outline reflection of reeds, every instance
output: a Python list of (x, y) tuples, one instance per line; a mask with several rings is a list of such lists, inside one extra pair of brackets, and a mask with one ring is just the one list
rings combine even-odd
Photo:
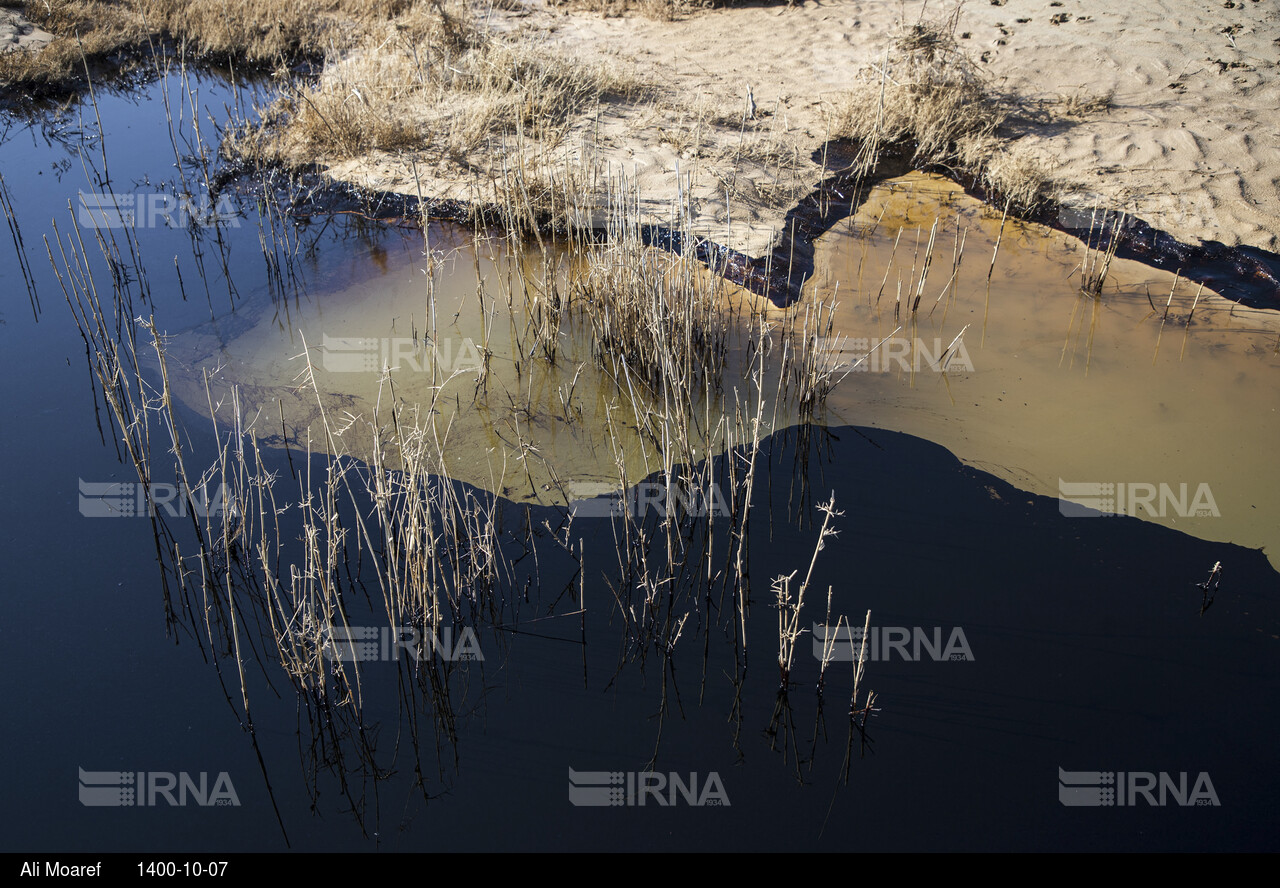
[(1195, 585), (1202, 589), (1202, 597), (1200, 617), (1213, 605), (1220, 587), (1222, 574), (1222, 562), (1215, 562), (1206, 580)]
[(1153, 350), (1153, 367), (1156, 363), (1165, 325), (1167, 321), (1170, 308), (1175, 291), (1180, 278), (1180, 268), (1175, 276), (1162, 316), (1155, 346)]
[[(359, 627), (368, 614), (391, 631), (409, 626), (426, 640), (446, 629), (498, 627), (534, 581), (524, 575), (521, 589), (508, 546), (532, 554), (539, 583), (538, 533), (527, 525), (522, 539), (503, 529), (503, 501), (449, 480), (455, 403), (443, 394), (453, 377), (436, 359), (424, 402), (409, 404), (386, 370), (368, 416), (337, 411), (320, 387), (305, 339), (298, 393), (309, 399), (311, 425), (289, 429), (282, 402), (262, 417), (242, 405), (239, 387), (215, 397), (211, 373), (204, 380), (215, 449), (209, 471), (200, 475), (172, 393), (165, 343), (155, 323), (134, 324), (133, 299), (147, 280), (133, 243), (115, 244), (110, 232), (95, 234), (109, 275), (96, 274), (80, 229), (66, 238), (56, 231), (47, 251), (78, 323), (108, 414), (142, 483), (151, 483), (166, 451), (185, 490), (209, 482), (227, 490), (222, 512), (191, 519), (192, 543), (181, 543), (159, 517), (152, 520), (157, 559), (164, 568), (166, 608), (187, 615), (212, 657), (235, 708), (250, 731), (254, 664), (276, 663), (294, 687), (307, 720), (330, 740), (339, 724), (347, 737), (327, 757), (352, 752), (362, 768), (373, 758), (364, 718), (372, 699), (367, 668), (334, 655), (332, 633)], [(503, 293), (487, 293), (477, 270), (485, 359), (475, 397), (489, 394), (488, 357), (497, 302), (505, 296), (510, 311), (517, 387), (507, 390), (518, 455), (531, 489), (530, 459), (541, 459), (558, 489), (554, 461), (530, 435), (547, 407), (535, 393), (533, 368), (567, 364), (564, 349), (584, 338), (591, 348), (566, 386), (546, 388), (568, 426), (582, 423), (574, 392), (588, 362), (604, 372), (607, 430), (623, 491), (640, 473), (666, 492), (664, 511), (627, 510), (610, 522), (618, 561), (611, 593), (624, 627), (622, 659), (661, 658), (664, 708), (677, 645), (696, 630), (709, 640), (718, 621), (733, 638), (736, 673), (745, 671), (749, 610), (749, 530), (763, 442), (791, 410), (806, 423), (815, 417), (835, 382), (829, 365), (834, 304), (800, 305), (778, 320), (736, 298), (700, 257), (687, 212), (673, 212), (663, 250), (652, 245), (656, 229), (642, 225), (635, 185), (618, 177), (604, 186), (606, 230), (542, 230), (537, 250), (510, 264)], [(456, 663), (435, 648), (406, 667), (449, 747), (457, 743)], [(257, 232), (273, 287), (281, 293), (297, 285), (288, 266), (298, 245), (270, 202)], [(575, 562), (581, 638), (586, 645), (586, 551), (568, 536), (575, 517), (568, 513), (553, 539)], [(554, 177), (556, 216), (588, 219), (583, 175)], [(506, 185), (508, 234), (520, 233), (535, 213), (527, 181)], [(435, 258), (427, 239), (428, 269), (422, 327), (412, 335), (432, 348), (442, 333), (435, 314)], [(746, 343), (742, 380), (727, 380), (735, 336)], [(622, 424), (636, 428), (641, 465), (629, 464)], [(262, 447), (277, 422), (285, 452), (278, 460)], [(504, 457), (491, 490), (501, 490), (509, 469)]]
[[(307, 382), (319, 405), (319, 424), (333, 458), (322, 472), (308, 451), (293, 492), (266, 466), (255, 418), (244, 416), (236, 386), (220, 411), (208, 394), (214, 433), (221, 445), (211, 470), (199, 476), (188, 468), (189, 449), (172, 394), (164, 345), (153, 321), (140, 325), (146, 338), (139, 343), (133, 324), (117, 324), (129, 302), (117, 283), (133, 276), (114, 276), (112, 292), (97, 289), (91, 260), (79, 239), (58, 238), (60, 265), (50, 244), (50, 257), (79, 326), (107, 411), (144, 490), (155, 481), (158, 450), (171, 453), (179, 486), (186, 494), (215, 486), (221, 509), (202, 516), (194, 497), (186, 503), (195, 549), (186, 551), (158, 514), (151, 519), (169, 622), (185, 612), (203, 631), (203, 645), (211, 654), (248, 731), (254, 732), (248, 663), (269, 652), (293, 683), (315, 724), (346, 721), (360, 761), (368, 755), (360, 728), (366, 695), (358, 664), (335, 654), (331, 635), (353, 627), (352, 610), (371, 578), (382, 599), (384, 624), (394, 630), (411, 626), (422, 639), (438, 639), (443, 628), (479, 627), (495, 617), (495, 595), (507, 565), (498, 545), (497, 498), (463, 491), (444, 477), (447, 431), (420, 421), (387, 390), (388, 417), (376, 410), (368, 422), (374, 438), (371, 463), (354, 461), (341, 442), (353, 420), (332, 418), (323, 405), (308, 362)], [(458, 663), (447, 662), (442, 651), (428, 645), (432, 656), (409, 665), (446, 737), (456, 739), (448, 680)], [(154, 351), (159, 390), (145, 380), (140, 357), (142, 347)], [(373, 561), (374, 571), (353, 568), (352, 558)], [(114, 255), (106, 241), (99, 239), (104, 257)], [(230, 426), (218, 420), (230, 410)]]
[(1193, 300), (1193, 303), (1189, 311), (1184, 328), (1184, 334), (1181, 346), (1179, 359), (1181, 360), (1185, 355), (1185, 351), (1190, 328), (1193, 316), (1204, 288), (1203, 282), (1201, 283)]
[(808, 423), (815, 419), (816, 411), (824, 402), (839, 380), (836, 373), (840, 366), (835, 356), (839, 353), (840, 338), (833, 335), (835, 319), (837, 290), (830, 303), (805, 304), (797, 310), (793, 321), (784, 331), (782, 362), (783, 392), (795, 403), (800, 421)]
[(867, 639), (869, 638), (871, 613), (869, 609), (866, 614), (859, 652), (854, 665), (854, 678), (849, 707), (849, 731), (844, 768), (844, 778), (847, 782), (851, 765), (853, 741), (855, 734), (859, 737), (861, 748), (864, 752), (869, 742), (867, 731), (868, 720), (876, 711), (876, 693), (869, 690), (863, 703), (859, 706), (859, 693), (862, 681), (865, 676)]
[(0, 175), (0, 210), (3, 210), (17, 257), (20, 271), (23, 276), (34, 318), (38, 321), (40, 308), (38, 296), (25, 251), (25, 246), (9, 192), (2, 173)]

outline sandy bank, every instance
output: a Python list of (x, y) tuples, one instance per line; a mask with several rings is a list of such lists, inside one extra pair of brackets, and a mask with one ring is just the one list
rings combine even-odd
[[(1098, 0), (985, 0), (964, 5), (957, 27), (964, 44), (995, 78), (995, 87), (1018, 97), (1022, 109), (1006, 129), (1017, 150), (1038, 159), (1081, 201), (1126, 209), (1185, 240), (1210, 239), (1277, 250), (1280, 227), (1280, 85), (1276, 78), (1280, 16), (1274, 3), (1167, 0), (1120, 6)], [(609, 105), (573, 130), (563, 154), (591, 157), (635, 177), (653, 215), (663, 217), (682, 192), (691, 197), (695, 226), (758, 256), (776, 235), (794, 196), (819, 179), (822, 167), (811, 158), (831, 130), (833, 108), (861, 71), (880, 63), (901, 25), (946, 14), (955, 4), (842, 0), (707, 10), (668, 22), (636, 15), (617, 17), (549, 8), (540, 0), (526, 0), (519, 10), (493, 13), (498, 27), (533, 33), (547, 45), (585, 59), (617, 59), (662, 88), (661, 98), (649, 105)], [(416, 179), (404, 157), (377, 154), (332, 165), (333, 175), (370, 187), (464, 198), (472, 187), (446, 165), (418, 157)], [(749, 94), (757, 116), (747, 118)], [(1109, 96), (1092, 110), (1080, 107)]]

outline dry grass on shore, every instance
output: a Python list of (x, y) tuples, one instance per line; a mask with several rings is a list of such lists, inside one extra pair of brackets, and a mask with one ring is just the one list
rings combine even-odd
[(528, 39), (505, 40), (479, 29), (462, 3), (420, 3), (368, 34), (341, 58), (330, 63), (316, 83), (297, 86), (263, 111), (262, 124), (242, 130), (228, 145), (228, 150), (250, 160), (298, 165), (357, 157), (370, 150), (418, 149), (444, 156), (465, 169), (476, 163), (475, 154), (500, 133), (514, 133), (550, 146), (559, 142), (568, 119), (608, 96), (633, 96), (643, 87), (615, 66), (582, 64)]
[(358, 0), (116, 0), (29, 0), (25, 3), (9, 3), (38, 27), (54, 35), (54, 40), (36, 52), (17, 51), (0, 54), (0, 85), (54, 85), (81, 78), (84, 62), (131, 50), (166, 35), (183, 42), (198, 53), (261, 66), (275, 66), (304, 56), (320, 56), (413, 6), (417, 0), (380, 0), (376, 4)]
[(525, 149), (545, 149), (560, 142), (571, 118), (608, 96), (631, 97), (643, 91), (642, 85), (617, 65), (579, 63), (525, 35), (500, 37), (478, 24), (484, 9), (463, 0), (394, 0), (372, 4), (358, 0), (156, 0), (69, 0), (27, 4), (24, 14), (56, 39), (39, 51), (0, 54), (0, 85), (39, 87), (72, 82), (83, 76), (85, 64), (169, 35), (200, 53), (265, 66), (279, 66), (302, 57), (326, 57), (326, 68), (317, 80), (293, 82), (273, 105), (261, 110), (261, 124), (243, 128), (227, 141), (226, 151), (250, 161), (300, 166), (359, 157), (371, 151), (424, 151), (449, 160), (462, 175), (493, 158), (493, 141), (510, 136)]
[(100, 58), (141, 42), (147, 36), (138, 16), (126, 7), (97, 0), (67, 0), (63, 2), (13, 4), (36, 26), (55, 35), (53, 41), (35, 51), (16, 50), (0, 53), (0, 86), (43, 85), (61, 82), (83, 74), (83, 60)]
[(871, 172), (884, 149), (895, 144), (915, 145), (914, 165), (946, 168), (956, 175), (971, 177), (1019, 210), (1031, 210), (1048, 198), (1053, 187), (1043, 166), (1011, 144), (998, 133), (1014, 109), (1012, 101), (997, 91), (990, 78), (960, 46), (956, 37), (957, 15), (940, 22), (922, 22), (906, 26), (884, 58), (860, 71), (856, 84), (836, 107), (834, 134), (860, 143), (858, 162), (863, 172)]
[[(519, 0), (394, 0), (375, 4), (354, 0), (66, 0), (25, 4), (26, 15), (57, 38), (41, 51), (0, 54), (0, 83), (58, 83), (77, 76), (90, 59), (167, 34), (202, 53), (275, 67), (301, 57), (326, 59), (319, 77), (285, 79), (281, 96), (227, 138), (223, 152), (248, 162), (296, 167), (361, 162), (380, 152), (394, 156), (400, 179), (428, 167), (437, 184), (460, 185), (473, 202), (504, 206), (502, 188), (516, 184), (524, 192), (539, 178), (549, 193), (593, 163), (592, 113), (608, 103), (653, 98), (645, 125), (683, 157), (710, 159), (727, 201), (737, 201), (748, 214), (785, 208), (811, 189), (820, 175), (794, 135), (763, 111), (761, 121), (677, 91), (664, 92), (643, 82), (615, 59), (581, 63), (531, 29), (490, 28), (487, 13)], [(958, 43), (955, 14), (944, 21), (907, 23), (888, 51), (853, 77), (851, 87), (831, 108), (829, 135), (857, 143), (859, 170), (870, 174), (887, 147), (914, 145), (914, 166), (944, 169), (977, 183), (1016, 212), (1032, 211), (1055, 194), (1043, 165), (1007, 137), (1006, 122), (1018, 109)], [(1066, 113), (1089, 114), (1097, 103), (1077, 97)], [(536, 195), (519, 194), (522, 206), (538, 205)]]
[[(617, 17), (632, 13), (637, 13), (654, 19), (670, 21), (703, 9), (758, 4), (761, 0), (548, 0), (548, 5), (559, 8), (597, 12), (607, 17)], [(792, 5), (795, 0), (774, 0), (779, 5)], [(520, 0), (505, 0), (510, 3), (518, 3)]]

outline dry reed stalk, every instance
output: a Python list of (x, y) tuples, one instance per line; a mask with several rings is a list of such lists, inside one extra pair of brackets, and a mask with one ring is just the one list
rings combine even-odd
[(1203, 282), (1199, 287), (1195, 296), (1184, 327), (1184, 334), (1181, 346), (1179, 360), (1185, 356), (1185, 351), (1190, 325), (1200, 297), (1204, 288)]
[(786, 692), (792, 667), (796, 642), (802, 633), (799, 625), (800, 615), (806, 593), (810, 584), (817, 557), (824, 547), (826, 538), (839, 533), (830, 526), (832, 519), (845, 513), (835, 509), (834, 493), (828, 501), (818, 506), (824, 517), (807, 572), (797, 592), (794, 604), (791, 599), (790, 583), (796, 574), (796, 570), (786, 576), (779, 576), (772, 582), (779, 614), (778, 634), (779, 644), (778, 661), (780, 673), (779, 694)]
[(1157, 340), (1153, 352), (1153, 367), (1158, 359), (1158, 353), (1169, 311), (1172, 301), (1180, 276), (1180, 268), (1175, 276), (1162, 316), (1161, 323), (1158, 333)]
[(984, 304), (983, 330), (982, 345), (985, 345), (985, 339), (989, 309), (991, 281), (1002, 240), (1008, 215), (1009, 206), (1007, 202), (1002, 214), (1001, 223), (986, 278), (986, 286)]
[[(1086, 256), (1077, 267), (1081, 273), (1081, 288), (1083, 292), (1095, 298), (1100, 297), (1112, 262), (1120, 244), (1120, 233), (1127, 222), (1127, 215), (1123, 213), (1116, 214), (1103, 212), (1100, 220), (1096, 209), (1091, 220), (1089, 236), (1086, 242)], [(1105, 249), (1097, 249), (1093, 247), (1095, 227), (1099, 244), (1105, 237), (1106, 243)], [(1108, 230), (1108, 216), (1111, 223)]]

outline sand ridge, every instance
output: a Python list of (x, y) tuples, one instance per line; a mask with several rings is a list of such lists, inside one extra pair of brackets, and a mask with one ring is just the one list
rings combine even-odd
[[(1124, 5), (1093, 0), (972, 0), (961, 7), (958, 30), (964, 44), (989, 70), (998, 89), (1018, 97), (1024, 109), (1009, 128), (1016, 148), (1041, 160), (1077, 203), (1125, 209), (1187, 241), (1211, 240), (1280, 249), (1280, 37), (1280, 7), (1275, 0), (1158, 0)], [(860, 71), (880, 62), (902, 25), (947, 16), (956, 3), (830, 0), (710, 9), (667, 22), (635, 14), (620, 17), (550, 8), (540, 0), (524, 0), (525, 7), (504, 20), (495, 12), (499, 26), (539, 32), (549, 44), (585, 59), (616, 58), (662, 87), (666, 95), (651, 109), (613, 108), (590, 123), (601, 157), (634, 175), (654, 214), (661, 217), (680, 193), (691, 195), (696, 225), (738, 248), (760, 255), (778, 234), (791, 197), (819, 180), (822, 168), (810, 159), (829, 133), (834, 104)], [(338, 176), (408, 191), (404, 176), (384, 159), (369, 165), (349, 162), (334, 169)], [(726, 123), (694, 145), (677, 124), (708, 108)], [(1109, 108), (1079, 112), (1071, 103), (1110, 95)], [(740, 145), (765, 142), (761, 163), (744, 160)], [(749, 89), (758, 118), (734, 128), (744, 115)]]

